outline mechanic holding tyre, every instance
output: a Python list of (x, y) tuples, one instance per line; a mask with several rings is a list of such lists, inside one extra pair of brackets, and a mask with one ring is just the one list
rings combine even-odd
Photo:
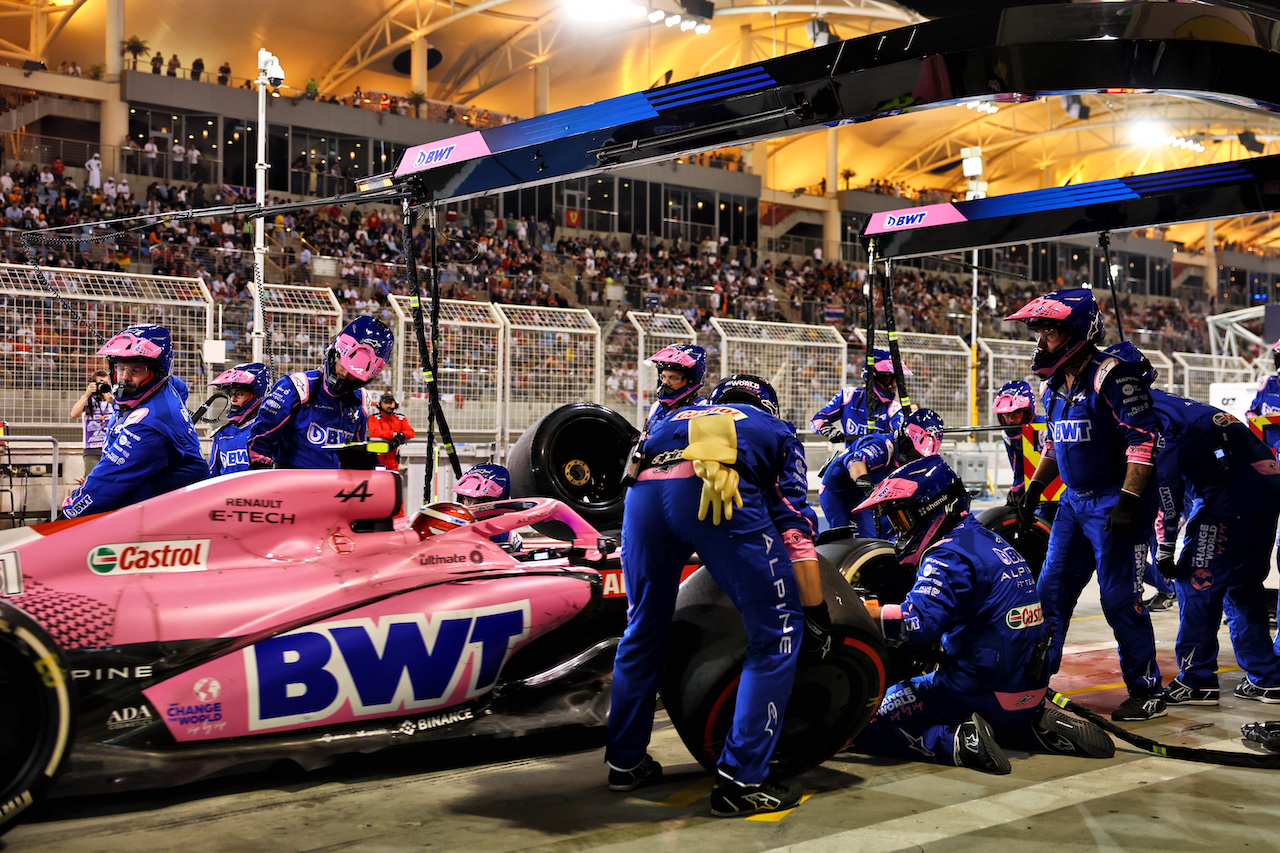
[(892, 472), (857, 510), (871, 510), (886, 518), (897, 532), (895, 554), (902, 565), (916, 568), (916, 582), (902, 603), (878, 608), (887, 644), (927, 646), (940, 641), (943, 655), (937, 669), (891, 686), (867, 728), (855, 738), (850, 751), (967, 767), (995, 774), (1008, 774), (1012, 767), (1001, 745), (1029, 751), (1110, 758), (1115, 747), (1105, 733), (1091, 723), (1070, 717), (1044, 703), (1049, 675), (1046, 663), (1048, 642), (1033, 573), (1015, 549), (969, 514), (970, 498), (962, 482), (940, 456), (924, 456)]
[(819, 489), (819, 504), (828, 525), (833, 528), (850, 526), (853, 537), (880, 538), (882, 533), (872, 511), (855, 512), (854, 508), (868, 498), (877, 484), (893, 470), (908, 461), (938, 452), (945, 427), (943, 419), (930, 409), (922, 408), (905, 415), (894, 433), (872, 432), (852, 438), (846, 450), (838, 454), (826, 467)]
[(713, 815), (728, 816), (792, 808), (802, 794), (797, 783), (769, 779), (769, 763), (780, 733), (804, 635), (806, 655), (821, 657), (830, 647), (830, 621), (822, 595), (815, 549), (816, 517), (806, 501), (806, 469), (803, 448), (792, 426), (779, 418), (776, 393), (766, 380), (737, 374), (721, 381), (711, 393), (709, 407), (680, 410), (654, 424), (646, 443), (642, 470), (627, 496), (623, 521), (621, 555), (629, 607), (628, 623), (616, 653), (606, 751), (610, 791), (628, 791), (662, 780), (661, 766), (645, 753), (652, 731), (656, 699), (683, 566), (695, 551), (742, 615), (748, 643), (732, 724), (721, 753), (711, 797)]
[(363, 451), (346, 455), (333, 447), (367, 440), (367, 395), (363, 387), (385, 369), (394, 345), (394, 335), (388, 327), (373, 317), (361, 316), (349, 323), (327, 348), (322, 368), (288, 375), (277, 381), (260, 408), (247, 444), (251, 468), (373, 468), (377, 458)]
[[(1209, 405), (1153, 388), (1152, 395), (1163, 429), (1163, 445), (1157, 458), (1158, 493), (1162, 507), (1157, 522), (1157, 570), (1177, 584), (1180, 622), (1175, 650), (1181, 670), (1165, 691), (1168, 705), (1219, 705), (1218, 632), (1225, 611), (1232, 649), (1245, 675), (1234, 690), (1236, 697), (1269, 703), (1280, 703), (1280, 651), (1272, 645), (1264, 587), (1280, 509), (1280, 467), (1267, 447), (1248, 427), (1229, 414)], [(1154, 383), (1156, 374), (1150, 363), (1133, 344), (1124, 341), (1106, 351), (1138, 366), (1147, 380)], [(1174, 560), (1179, 521), (1185, 510), (1187, 516), (1185, 544), (1180, 558)]]
[(1097, 345), (1104, 339), (1103, 317), (1090, 289), (1059, 290), (1032, 300), (1006, 319), (1022, 321), (1039, 338), (1031, 366), (1035, 374), (1046, 380), (1042, 398), (1049, 427), (1045, 451), (1019, 508), (1028, 524), (1046, 485), (1059, 475), (1066, 488), (1053, 523), (1038, 588), (1051, 641), (1049, 651), (1050, 672), (1058, 671), (1071, 614), (1082, 591), (1096, 569), (1104, 615), (1116, 635), (1122, 675), (1130, 696), (1112, 713), (1112, 720), (1144, 720), (1167, 714), (1150, 616), (1142, 603), (1142, 579), (1157, 503), (1152, 477), (1161, 428), (1148, 385), (1139, 367), (1099, 352)]
[(79, 488), (70, 493), (62, 504), (62, 514), (69, 519), (94, 514), (130, 505), (205, 479), (207, 468), (192, 419), (185, 404), (188, 394), (186, 383), (172, 374), (173, 350), (169, 329), (152, 323), (127, 326), (96, 352), (108, 358), (115, 412), (109, 425), (101, 459)]

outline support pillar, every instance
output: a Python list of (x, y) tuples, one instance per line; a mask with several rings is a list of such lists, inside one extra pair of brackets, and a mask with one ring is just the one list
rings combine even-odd
[(823, 260), (828, 263), (839, 262), (840, 258), (841, 228), (841, 215), (838, 188), (836, 183), (838, 170), (838, 132), (836, 128), (830, 128), (826, 131), (825, 186), (824, 196), (827, 201), (822, 214), (823, 232)]
[(122, 43), (124, 39), (125, 0), (108, 0), (104, 25), (106, 80), (110, 86), (111, 94), (100, 106), (100, 119), (99, 142), (104, 171), (109, 174), (123, 172), (124, 166), (121, 149), (128, 134), (128, 104), (123, 100), (124, 90), (121, 80), (123, 65)]
[[(1206, 263), (1204, 275), (1204, 292), (1206, 299), (1213, 299), (1219, 295), (1218, 267), (1218, 256), (1216, 247), (1215, 223), (1211, 220), (1205, 223), (1205, 253)], [(1223, 310), (1222, 306), (1218, 306), (1219, 311)]]
[(550, 111), (549, 101), (550, 97), (550, 68), (548, 62), (542, 61), (534, 66), (534, 116), (547, 115)]
[(418, 92), (426, 95), (428, 91), (428, 44), (425, 37), (420, 36), (411, 42), (410, 68), (411, 85), (410, 92)]

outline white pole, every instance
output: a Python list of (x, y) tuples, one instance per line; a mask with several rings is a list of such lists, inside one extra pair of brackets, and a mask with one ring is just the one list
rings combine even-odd
[[(254, 240), (254, 284), (252, 289), (253, 305), (252, 361), (264, 363), (265, 337), (262, 291), (265, 280), (265, 218), (260, 216), (255, 219)], [(259, 50), (258, 76), (255, 81), (258, 91), (257, 151), (256, 174), (256, 202), (259, 208), (265, 207), (268, 164), (266, 160), (266, 88), (268, 84), (264, 54), (271, 56), (264, 50)]]

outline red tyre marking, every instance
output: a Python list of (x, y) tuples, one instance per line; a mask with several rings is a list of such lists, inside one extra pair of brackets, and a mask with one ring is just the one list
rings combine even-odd
[(713, 741), (712, 732), (715, 722), (721, 710), (731, 694), (735, 691), (740, 681), (741, 676), (739, 673), (730, 683), (716, 700), (707, 719), (704, 734), (704, 753), (713, 760), (719, 757), (712, 752)]
[(886, 674), (882, 658), (865, 642), (850, 637), (843, 640), (844, 645), (859, 649), (875, 662), (879, 684), (878, 693), (875, 704), (877, 708), (883, 698), (887, 686), (886, 681)]

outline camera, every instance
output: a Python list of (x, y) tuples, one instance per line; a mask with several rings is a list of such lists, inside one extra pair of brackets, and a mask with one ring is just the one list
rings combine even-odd
[(111, 393), (112, 387), (110, 383), (105, 381), (99, 380), (96, 384), (96, 393), (100, 395)]
[(270, 85), (277, 88), (283, 84), (285, 75), (277, 57), (264, 49), (260, 49), (258, 55), (258, 66)]

